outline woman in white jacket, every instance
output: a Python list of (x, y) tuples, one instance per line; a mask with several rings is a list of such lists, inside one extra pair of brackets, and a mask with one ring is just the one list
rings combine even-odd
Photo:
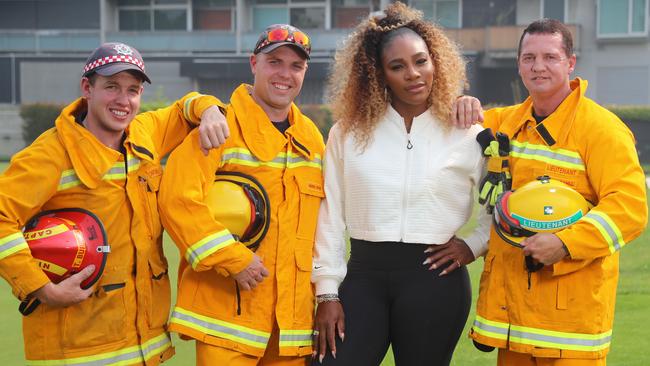
[[(397, 366), (448, 365), (466, 321), (471, 303), (470, 281), (465, 266), (485, 251), (490, 218), (483, 214), (476, 230), (463, 240), (455, 235), (471, 216), (474, 189), (480, 180), (484, 162), (475, 136), (482, 128), (454, 129), (451, 120), (453, 106), (465, 79), (465, 65), (457, 49), (437, 26), (423, 20), (421, 13), (396, 2), (379, 15), (372, 15), (360, 24), (337, 53), (331, 79), (332, 107), (337, 123), (330, 132), (325, 157), (325, 199), (320, 208), (312, 279), (315, 284), (318, 306), (314, 329), (316, 362), (331, 365), (369, 366), (379, 365), (391, 343)], [(351, 255), (346, 267), (346, 231), (351, 240)]]

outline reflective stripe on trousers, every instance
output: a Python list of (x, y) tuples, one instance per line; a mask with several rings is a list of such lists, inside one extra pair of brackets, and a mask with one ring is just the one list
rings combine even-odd
[(164, 333), (159, 336), (155, 337), (141, 345), (132, 346), (120, 350), (88, 356), (56, 360), (26, 360), (26, 365), (31, 366), (46, 366), (63, 365), (86, 366), (92, 366), (111, 365), (115, 366), (128, 365), (143, 363), (154, 356), (163, 352), (172, 346), (171, 341), (168, 334)]
[(477, 315), (472, 328), (475, 332), (484, 336), (511, 342), (541, 347), (562, 349), (567, 350), (593, 352), (605, 349), (610, 347), (612, 330), (597, 334), (587, 334), (562, 332), (522, 326), (488, 320)]

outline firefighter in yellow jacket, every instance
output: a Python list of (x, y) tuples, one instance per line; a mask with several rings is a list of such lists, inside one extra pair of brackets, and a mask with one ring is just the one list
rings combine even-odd
[[(106, 43), (94, 51), (87, 61), (81, 81), (82, 97), (66, 107), (56, 120), (55, 127), (42, 134), (31, 146), (16, 154), (0, 179), (0, 274), (11, 285), (14, 295), (20, 299), (38, 299), (42, 303), (30, 315), (23, 317), (26, 365), (157, 365), (174, 354), (166, 326), (170, 304), (170, 290), (166, 260), (162, 251), (162, 230), (157, 208), (157, 193), (162, 176), (160, 159), (181, 142), (201, 116), (207, 117), (204, 123), (216, 128), (201, 136), (209, 139), (222, 138), (226, 125), (216, 106), (218, 102), (215, 98), (191, 93), (167, 108), (137, 116), (144, 81), (149, 81), (138, 51), (122, 43)], [(79, 285), (93, 270), (92, 266), (56, 284), (51, 282), (31, 255), (21, 230), (29, 218), (41, 211), (63, 208), (83, 208), (93, 213), (104, 224), (111, 249), (102, 276), (94, 287), (84, 290)]]
[[(196, 341), (197, 365), (306, 365), (311, 354), (314, 299), (310, 276), (317, 213), (323, 193), (321, 160), (324, 147), (322, 136), (315, 126), (293, 103), (302, 86), (310, 50), (309, 37), (290, 25), (272, 25), (263, 32), (250, 58), (254, 81), (252, 86), (243, 84), (233, 91), (226, 114), (231, 134), (224, 145), (205, 156), (198, 151), (197, 139), (191, 133), (170, 157), (161, 189), (160, 204), (163, 223), (179, 248), (183, 259), (179, 275), (178, 299), (170, 321), (170, 329)], [(222, 223), (215, 219), (205, 200), (218, 172), (232, 172), (249, 176), (259, 182), (268, 195), (270, 210), (268, 231), (255, 252), (235, 239)]]
[[(506, 243), (492, 230), (480, 285), (476, 319), (470, 334), (480, 348), (499, 347), (498, 365), (532, 365), (604, 365), (611, 341), (619, 261), (619, 251), (643, 231), (647, 222), (647, 209), (644, 174), (639, 164), (632, 133), (617, 117), (585, 96), (587, 81), (579, 79), (569, 80), (576, 62), (570, 31), (559, 21), (545, 19), (531, 23), (524, 31), (520, 43), (518, 61), (519, 74), (531, 97), (521, 104), (487, 111), (484, 126), (506, 134), (510, 139), (510, 155), (509, 159), (513, 190), (543, 175), (566, 183), (594, 205), (588, 214), (571, 226), (554, 234), (540, 233), (524, 240), (523, 250)], [(524, 260), (526, 254), (546, 266), (536, 272), (528, 272)]]

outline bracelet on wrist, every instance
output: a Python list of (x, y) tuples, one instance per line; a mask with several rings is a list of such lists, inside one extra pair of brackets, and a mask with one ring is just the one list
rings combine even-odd
[(319, 304), (326, 302), (339, 302), (340, 300), (338, 294), (322, 294), (316, 296), (316, 303)]

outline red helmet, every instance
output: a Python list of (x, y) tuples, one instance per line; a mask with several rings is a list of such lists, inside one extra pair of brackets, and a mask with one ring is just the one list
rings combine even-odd
[(110, 248), (107, 242), (105, 230), (100, 220), (92, 213), (86, 210), (78, 208), (68, 208), (41, 212), (27, 222), (23, 233), (32, 255), (38, 262), (40, 267), (46, 274), (52, 282), (57, 283), (74, 274), (91, 264), (95, 264), (95, 272), (80, 284), (83, 289), (90, 288), (101, 277)]

